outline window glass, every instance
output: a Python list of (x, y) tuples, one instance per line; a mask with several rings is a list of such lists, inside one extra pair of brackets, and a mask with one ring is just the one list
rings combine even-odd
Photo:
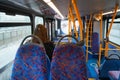
[[(30, 34), (31, 34), (31, 25), (27, 25), (27, 26), (25, 25), (21, 26), (17, 26), (13, 25), (13, 27), (8, 25), (5, 27), (0, 26), (0, 69), (7, 65), (9, 63), (13, 61), (15, 57), (18, 47), (19, 49), (20, 44), (24, 37)], [(0, 13), (0, 24), (4, 23), (8, 24), (6, 23), (20, 23), (18, 24), (23, 23), (30, 23), (31, 21), (30, 22), (30, 18), (29, 16), (19, 15), (11, 16), (13, 15), (6, 15), (5, 13), (1, 12)]]
[(18, 15), (7, 15), (4, 13), (0, 12), (0, 22), (15, 22), (13, 23), (18, 22), (28, 22), (26, 23), (30, 22), (30, 18), (28, 16)]
[[(109, 40), (119, 45), (120, 45), (120, 24), (118, 23), (113, 23), (113, 25), (110, 33)], [(110, 24), (109, 23), (109, 25), (110, 25)]]
[[(61, 21), (61, 29), (63, 34), (68, 34), (68, 20), (65, 20)], [(79, 24), (78, 21), (75, 21), (76, 27), (77, 32), (79, 28)], [(71, 26), (72, 32), (74, 30), (73, 25), (73, 23), (71, 23), (72, 28)]]
[(68, 20), (65, 20), (61, 21), (61, 30), (63, 34), (68, 34)]
[(57, 20), (55, 20), (55, 30), (59, 29), (58, 28)]
[(105, 27), (103, 27), (104, 31), (103, 30), (104, 34), (105, 35), (103, 35), (105, 39), (106, 37), (106, 32), (107, 24), (107, 20), (105, 20)]
[[(120, 21), (120, 18), (116, 18), (118, 19), (114, 19), (114, 22)], [(109, 19), (109, 22), (113, 21), (111, 20), (113, 19)]]
[(35, 19), (35, 26), (38, 24), (45, 24), (43, 22), (43, 18), (41, 17), (36, 16)]
[(31, 34), (31, 27), (29, 26), (24, 26), (20, 27), (16, 26), (18, 27), (7, 27), (3, 28), (5, 27), (0, 28), (0, 43), (1, 41), (0, 45), (2, 46), (3, 45), (7, 45), (20, 40), (24, 38), (26, 36), (30, 34)]

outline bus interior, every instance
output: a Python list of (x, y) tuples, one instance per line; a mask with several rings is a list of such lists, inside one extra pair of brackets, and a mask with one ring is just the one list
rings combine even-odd
[(120, 80), (120, 0), (0, 0), (0, 80)]

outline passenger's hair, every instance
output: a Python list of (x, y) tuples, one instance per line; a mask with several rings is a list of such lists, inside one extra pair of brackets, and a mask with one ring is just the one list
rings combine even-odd
[[(38, 24), (35, 29), (33, 34), (37, 36), (41, 39), (43, 43), (45, 43), (49, 41), (49, 39), (47, 35), (47, 30), (44, 25), (40, 24)], [(31, 40), (36, 43), (38, 43), (35, 39)]]

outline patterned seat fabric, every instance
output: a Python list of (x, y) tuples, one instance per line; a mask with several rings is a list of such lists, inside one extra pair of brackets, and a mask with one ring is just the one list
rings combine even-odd
[(12, 73), (11, 80), (47, 80), (49, 79), (50, 69), (50, 62), (47, 56), (46, 57), (45, 49), (36, 44), (32, 44), (33, 43), (29, 44), (26, 44), (20, 47), (18, 50), (14, 61)]
[(55, 48), (52, 59), (51, 66), (50, 76), (50, 80), (87, 80), (87, 76), (86, 67), (85, 58), (82, 48), (74, 44), (63, 44), (65, 45), (61, 45), (56, 48)]
[(94, 32), (92, 36), (92, 45), (91, 43), (92, 47), (91, 49), (93, 53), (99, 53), (99, 34), (96, 32)]

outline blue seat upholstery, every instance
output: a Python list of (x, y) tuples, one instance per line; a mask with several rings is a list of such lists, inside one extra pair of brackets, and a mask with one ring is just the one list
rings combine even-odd
[(119, 71), (120, 67), (120, 60), (116, 59), (106, 59), (103, 63), (99, 70), (99, 78), (102, 80), (109, 80), (110, 79), (109, 76), (109, 71)]
[(86, 66), (85, 57), (83, 51), (81, 47), (74, 44), (63, 44), (65, 45), (61, 45), (56, 48), (55, 49), (53, 53), (52, 61), (51, 64), (50, 79), (51, 80), (87, 80), (87, 74), (86, 70), (87, 72), (86, 68), (87, 70)]
[(94, 32), (92, 36), (92, 41), (91, 45), (92, 45), (91, 49), (93, 53), (99, 53), (99, 34), (96, 32)]
[[(116, 47), (111, 44), (108, 44), (108, 47), (111, 49), (116, 49)], [(116, 50), (111, 50), (115, 53), (118, 51)]]
[(39, 46), (39, 45), (31, 43), (32, 44), (26, 44), (21, 46), (18, 50), (14, 61), (12, 73), (11, 78), (11, 80), (47, 80), (49, 79), (50, 69), (50, 62), (47, 56), (46, 55), (45, 50), (44, 48)]

